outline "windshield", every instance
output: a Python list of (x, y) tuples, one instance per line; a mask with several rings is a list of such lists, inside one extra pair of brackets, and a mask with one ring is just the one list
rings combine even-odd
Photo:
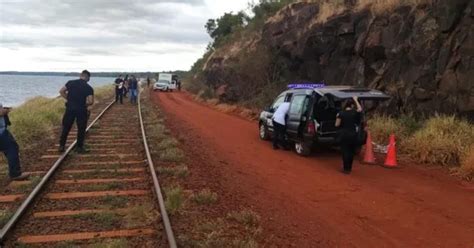
[(156, 83), (161, 84), (169, 84), (169, 81), (165, 80), (160, 80)]

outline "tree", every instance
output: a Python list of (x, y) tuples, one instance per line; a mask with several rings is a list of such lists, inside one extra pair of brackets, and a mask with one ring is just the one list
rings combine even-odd
[(236, 14), (231, 13), (226, 13), (222, 16), (216, 20), (214, 19), (209, 19), (205, 26), (208, 33), (214, 40), (214, 45), (219, 42), (225, 37), (229, 35), (239, 28), (242, 28), (248, 20), (248, 16), (243, 12), (241, 11)]
[(215, 19), (209, 19), (206, 24), (205, 27), (207, 31), (207, 32), (213, 39), (212, 35), (216, 29), (217, 26), (216, 21)]

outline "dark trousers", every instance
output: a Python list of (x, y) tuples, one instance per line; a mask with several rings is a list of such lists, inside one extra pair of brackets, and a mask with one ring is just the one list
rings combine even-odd
[(88, 113), (87, 109), (79, 110), (75, 110), (67, 109), (63, 117), (62, 128), (62, 132), (60, 140), (60, 146), (65, 146), (67, 139), (69, 133), (75, 121), (76, 122), (77, 128), (77, 147), (82, 148), (84, 145), (85, 133), (87, 126), (88, 117)]
[(7, 159), (8, 163), (9, 173), (9, 177), (12, 178), (17, 177), (21, 175), (21, 171), (19, 155), (19, 147), (16, 141), (11, 133), (7, 130), (6, 130), (1, 134), (0, 135), (0, 151), (2, 151), (5, 155)]
[(273, 147), (277, 148), (279, 145), (285, 148), (286, 148), (285, 133), (286, 135), (286, 126), (274, 121), (273, 122), (273, 126), (274, 130), (273, 135)]
[(121, 101), (120, 102), (122, 105), (123, 103), (123, 89), (115, 89), (115, 102)]
[(352, 169), (353, 162), (357, 147), (356, 140), (357, 142), (357, 137), (356, 133), (349, 132), (351, 133), (343, 133), (341, 139), (341, 147), (343, 163), (343, 167), (345, 171), (349, 171), (349, 173)]

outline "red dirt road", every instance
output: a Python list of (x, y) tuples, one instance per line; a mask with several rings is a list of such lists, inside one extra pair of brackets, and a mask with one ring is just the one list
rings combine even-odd
[(293, 152), (272, 150), (270, 143), (259, 140), (257, 123), (234, 116), (222, 113), (193, 101), (189, 95), (182, 93), (152, 93), (155, 100), (164, 111), (173, 132), (182, 138), (184, 143), (196, 158), (204, 156), (207, 164), (211, 164), (221, 177), (209, 179), (219, 181), (223, 191), (235, 196), (234, 200), (251, 207), (261, 215), (262, 219), (264, 245), (270, 247), (467, 247), (474, 247), (474, 187), (470, 184), (465, 184), (439, 170), (415, 166), (405, 166), (401, 169), (391, 170), (376, 166), (355, 165), (353, 174), (349, 176), (339, 173), (341, 161), (337, 153), (319, 152), (308, 158), (300, 157)]

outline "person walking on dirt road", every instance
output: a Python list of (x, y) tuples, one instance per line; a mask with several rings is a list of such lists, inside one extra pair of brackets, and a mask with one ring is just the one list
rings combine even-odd
[(358, 100), (357, 96), (354, 96), (353, 99), (347, 100), (342, 111), (337, 114), (335, 126), (340, 129), (339, 138), (341, 148), (342, 152), (343, 166), (343, 173), (350, 174), (352, 170), (353, 160), (354, 156), (356, 152), (357, 144), (357, 133), (362, 130), (358, 130), (361, 121), (361, 117), (362, 107)]
[(11, 133), (7, 129), (10, 123), (8, 116), (10, 109), (2, 107), (4, 106), (0, 102), (0, 149), (5, 155), (7, 159), (8, 163), (9, 177), (13, 180), (17, 181), (22, 180), (26, 180), (29, 175), (21, 172), (21, 169), (19, 155), (19, 147), (15, 139)]
[(272, 117), (274, 131), (273, 138), (273, 149), (277, 150), (277, 149), (281, 148), (279, 146), (286, 149), (287, 145), (285, 140), (286, 128), (286, 118), (289, 111), (290, 106), (289, 99), (285, 99), (285, 103), (284, 101), (277, 109), (273, 115), (273, 119)]
[(87, 83), (90, 79), (90, 74), (86, 69), (80, 74), (80, 79), (67, 82), (66, 85), (61, 88), (60, 94), (66, 101), (66, 110), (64, 115), (62, 125), (63, 125), (60, 140), (59, 152), (64, 152), (67, 138), (74, 122), (76, 122), (77, 128), (77, 137), (76, 152), (81, 153), (86, 153), (87, 151), (84, 147), (85, 134), (88, 117), (88, 107), (94, 104), (94, 92), (92, 87)]

